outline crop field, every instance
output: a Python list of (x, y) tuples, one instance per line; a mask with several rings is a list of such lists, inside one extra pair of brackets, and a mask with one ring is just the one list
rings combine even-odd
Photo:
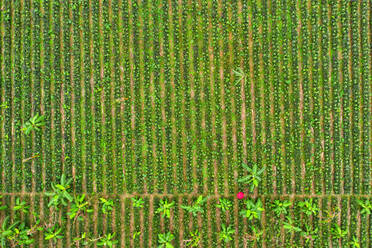
[(69, 0), (0, 0), (0, 247), (137, 247), (141, 248), (164, 247), (235, 247), (333, 247), (372, 248), (371, 87), (371, 0)]

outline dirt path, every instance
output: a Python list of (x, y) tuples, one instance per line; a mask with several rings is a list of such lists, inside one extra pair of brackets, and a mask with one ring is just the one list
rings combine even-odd
[[(173, 178), (174, 182), (178, 182), (177, 175), (177, 141), (176, 118), (176, 112), (175, 108), (176, 104), (175, 89), (175, 61), (174, 42), (174, 38), (173, 18), (172, 1), (168, 0), (168, 7), (169, 29), (169, 52), (170, 70), (170, 80), (171, 90), (170, 94), (171, 110), (170, 109), (171, 115), (171, 121), (172, 131), (171, 129), (172, 145), (171, 150), (172, 152), (171, 159), (173, 166)], [(172, 191), (176, 191), (174, 185)]]
[[(215, 107), (214, 108), (215, 104), (214, 81), (214, 73), (215, 69), (214, 62), (214, 49), (212, 43), (212, 34), (211, 30), (213, 30), (211, 17), (212, 15), (212, 2), (208, 1), (209, 18), (208, 21), (208, 51), (209, 55), (210, 73), (210, 94), (212, 99), (211, 108), (212, 138), (212, 153), (217, 150), (216, 145), (216, 130), (215, 126), (216, 122), (215, 118), (216, 114)], [(213, 166), (214, 172), (213, 170), (214, 182), (214, 193), (217, 194), (218, 192), (218, 184), (217, 180), (218, 176), (218, 167), (216, 159), (213, 159)]]

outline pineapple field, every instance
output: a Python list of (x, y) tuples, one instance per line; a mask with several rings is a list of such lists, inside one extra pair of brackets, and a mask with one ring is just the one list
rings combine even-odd
[(168, 248), (205, 247), (230, 248), (267, 247), (346, 247), (365, 248), (372, 247), (371, 214), (372, 210), (371, 125), (371, 0), (52, 0), (0, 0), (0, 247), (111, 247)]

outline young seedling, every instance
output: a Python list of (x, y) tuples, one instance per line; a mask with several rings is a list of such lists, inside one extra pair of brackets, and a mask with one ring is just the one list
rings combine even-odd
[(222, 223), (221, 227), (222, 229), (220, 233), (219, 234), (219, 239), (224, 241), (226, 243), (230, 242), (232, 239), (232, 237), (231, 237), (235, 232), (235, 231), (231, 225), (230, 224), (227, 228), (224, 223), (223, 225)]
[(16, 204), (13, 208), (13, 209), (15, 212), (19, 211), (24, 213), (28, 213), (29, 208), (30, 207), (25, 204), (28, 204), (24, 201), (21, 201), (20, 198), (17, 198), (16, 200)]
[(302, 202), (300, 202), (299, 201), (298, 206), (302, 209), (300, 210), (308, 216), (312, 215), (312, 214), (316, 215), (318, 213), (319, 209), (316, 205), (317, 204), (313, 203), (313, 199), (309, 199)]
[(10, 217), (8, 216), (7, 215), (3, 221), (0, 231), (0, 241), (1, 247), (6, 247), (7, 241), (14, 233), (14, 228), (18, 225), (19, 221), (15, 222), (9, 226), (8, 225), (8, 221)]
[(336, 239), (340, 239), (346, 236), (348, 232), (346, 231), (348, 230), (342, 230), (340, 226), (338, 224), (334, 224), (334, 225), (331, 229), (331, 233), (333, 238)]
[(304, 239), (306, 244), (308, 244), (318, 238), (318, 228), (312, 229), (311, 225), (305, 224), (305, 229), (301, 231), (301, 235)]
[(112, 211), (114, 204), (113, 205), (113, 200), (107, 200), (103, 198), (100, 198), (100, 203), (102, 204), (101, 209), (104, 214), (106, 214)]
[(183, 240), (184, 243), (186, 243), (186, 247), (199, 247), (200, 239), (201, 241), (201, 236), (198, 230), (194, 231), (196, 232), (190, 232), (190, 237), (191, 235), (190, 239), (186, 240)]
[(228, 199), (224, 199), (222, 198), (220, 199), (219, 200), (219, 204), (215, 205), (219, 208), (224, 212), (228, 211), (232, 206), (231, 200), (230, 202)]
[(48, 227), (44, 235), (45, 236), (45, 240), (52, 240), (54, 243), (57, 242), (58, 239), (62, 239), (64, 236), (62, 234), (62, 228), (58, 228), (55, 226), (53, 226), (49, 228)]
[(355, 236), (353, 236), (353, 240), (349, 242), (350, 246), (352, 246), (354, 248), (360, 248), (360, 243), (357, 237)]
[(70, 184), (72, 180), (73, 179), (70, 179), (66, 181), (65, 176), (66, 175), (62, 175), (60, 184), (52, 184), (52, 186), (53, 192), (45, 192), (46, 196), (52, 197), (51, 201), (48, 203), (48, 207), (54, 206), (57, 210), (61, 203), (63, 206), (67, 206), (67, 203), (72, 201), (73, 199), (71, 195), (67, 191), (70, 187), (69, 183)]
[(291, 202), (286, 200), (282, 201), (278, 200), (275, 200), (273, 204), (272, 203), (273, 210), (277, 217), (279, 217), (282, 215), (280, 214), (286, 215), (288, 213), (288, 209), (292, 204)]
[(132, 240), (136, 240), (137, 237), (141, 235), (141, 232), (139, 231), (135, 232), (134, 231), (132, 238), (134, 239)]
[(191, 206), (181, 205), (181, 209), (182, 208), (193, 214), (193, 216), (197, 216), (198, 213), (204, 213), (202, 206), (206, 201), (208, 198), (203, 199), (203, 196), (199, 196), (195, 203), (192, 205)]
[(253, 189), (259, 186), (258, 185), (261, 180), (261, 174), (264, 172), (265, 168), (264, 166), (262, 169), (258, 169), (257, 163), (256, 165), (255, 163), (251, 169), (247, 164), (243, 163), (242, 166), (248, 171), (248, 175), (238, 180), (238, 182), (239, 182), (251, 185), (250, 186), (250, 191), (251, 191), (255, 190)]
[(117, 244), (118, 242), (117, 240), (113, 240), (113, 239), (115, 235), (115, 233), (112, 234), (110, 233), (106, 235), (99, 241), (101, 242), (97, 242), (97, 246), (107, 247), (112, 248), (114, 244)]
[(36, 115), (30, 118), (22, 127), (22, 130), (27, 136), (30, 132), (40, 130), (41, 127), (45, 125), (44, 118), (45, 120), (45, 116), (43, 115), (39, 116), (39, 114), (36, 114)]
[(259, 231), (260, 230), (257, 230), (255, 226), (251, 226), (251, 234), (247, 234), (247, 239), (253, 242), (256, 241), (256, 242), (260, 241), (261, 237), (263, 233), (263, 230)]
[(156, 213), (161, 213), (163, 218), (164, 217), (170, 218), (170, 212), (171, 208), (173, 208), (175, 204), (175, 202), (173, 201), (169, 203), (168, 204), (168, 200), (164, 199), (166, 200), (161, 199), (163, 200), (160, 200), (160, 206), (156, 211)]
[(335, 207), (328, 211), (325, 211), (326, 214), (323, 218), (322, 222), (325, 223), (330, 223), (332, 220), (340, 215), (340, 209), (339, 207)]
[(361, 213), (362, 214), (370, 215), (372, 211), (372, 204), (369, 200), (365, 200), (363, 203), (363, 201), (358, 199), (357, 201), (361, 208), (362, 208)]
[(264, 208), (262, 207), (262, 203), (260, 199), (257, 199), (259, 200), (255, 203), (251, 200), (247, 200), (246, 203), (246, 209), (241, 211), (240, 214), (244, 217), (249, 219), (250, 220), (257, 219), (261, 219), (262, 211), (264, 211)]
[(138, 208), (143, 208), (144, 200), (141, 198), (136, 198), (135, 197), (131, 198), (131, 199), (133, 203), (133, 207)]
[(283, 225), (284, 229), (288, 230), (291, 233), (297, 232), (301, 232), (302, 231), (301, 228), (298, 227), (294, 225), (294, 221), (291, 219), (293, 218), (287, 217), (287, 222), (282, 223), (285, 225)]
[(15, 227), (14, 228), (13, 233), (8, 239), (10, 240), (11, 246), (12, 247), (17, 247), (25, 245), (29, 245), (33, 243), (34, 243), (33, 234), (36, 233), (37, 230), (41, 230), (43, 229), (37, 225), (39, 224), (37, 224), (31, 228), (27, 228), (25, 223), (23, 221), (19, 226)]
[(74, 202), (72, 205), (70, 211), (66, 214), (68, 215), (70, 219), (74, 219), (74, 221), (75, 224), (76, 220), (82, 221), (83, 219), (82, 215), (93, 212), (93, 209), (89, 209), (88, 201), (85, 201), (85, 194), (84, 194), (79, 197), (77, 196), (74, 197)]
[(174, 235), (169, 232), (166, 233), (162, 234), (160, 234), (158, 235), (159, 241), (158, 240), (159, 245), (158, 248), (174, 248), (174, 247), (171, 242), (172, 242), (173, 238), (174, 240)]
[(233, 70), (233, 72), (238, 79), (236, 80), (236, 84), (237, 84), (242, 80), (244, 79), (245, 80), (247, 76), (246, 75), (244, 71), (239, 67), (235, 70)]
[[(0, 203), (0, 211), (3, 210), (7, 209), (7, 205), (5, 205), (1, 200)], [(3, 195), (0, 195), (0, 201), (3, 197)]]

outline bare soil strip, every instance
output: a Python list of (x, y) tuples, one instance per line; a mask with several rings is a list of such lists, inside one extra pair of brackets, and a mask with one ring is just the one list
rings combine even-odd
[[(125, 98), (125, 93), (124, 84), (125, 86), (124, 77), (124, 69), (125, 63), (126, 58), (124, 58), (124, 52), (123, 29), (124, 29), (122, 8), (123, 10), (123, 4), (122, 0), (118, 0), (118, 4), (119, 8), (118, 12), (119, 38), (119, 46), (120, 66), (120, 94), (121, 98)], [(120, 124), (118, 128), (122, 129), (121, 130), (121, 152), (120, 154), (122, 158), (118, 161), (122, 163), (122, 168), (123, 188), (123, 192), (126, 192), (127, 188), (126, 171), (125, 165), (126, 159), (126, 146), (125, 123), (125, 119), (124, 114), (126, 110), (126, 105), (127, 105), (125, 101), (121, 101), (120, 106)]]
[[(184, 247), (184, 245), (182, 241), (184, 240), (184, 225), (183, 221), (184, 217), (184, 210), (181, 208), (179, 208), (179, 239), (181, 243), (180, 246), (182, 248)], [(180, 197), (178, 199), (178, 204), (180, 207), (183, 203), (183, 199), (184, 198)], [(207, 212), (209, 210), (208, 206), (207, 208)], [(210, 219), (211, 218), (208, 218), (208, 222)], [(209, 229), (210, 231), (210, 228)]]
[[(60, 122), (61, 128), (61, 156), (62, 173), (63, 175), (66, 171), (65, 164), (65, 152), (66, 148), (65, 139), (65, 120), (66, 120), (64, 107), (65, 103), (65, 79), (63, 76), (60, 85), (61, 83), (60, 96), (60, 102), (61, 124)], [(60, 0), (59, 5), (60, 5), (59, 14), (60, 32), (59, 36), (60, 56), (60, 70), (62, 74), (63, 75), (64, 75), (64, 34), (63, 32), (64, 28), (63, 17), (64, 19), (63, 12), (63, 0)]]
[[(154, 215), (154, 197), (150, 197), (150, 201), (149, 214), (148, 226), (149, 230), (148, 229), (149, 234), (148, 243), (148, 247), (153, 247), (152, 240), (153, 242), (153, 231), (152, 231)], [(141, 232), (141, 236), (143, 232), (143, 230), (142, 229)]]
[[(96, 128), (95, 121), (95, 96), (94, 91), (95, 87), (94, 72), (94, 57), (93, 36), (93, 14), (92, 1), (94, 0), (89, 0), (89, 49), (90, 71), (90, 87), (91, 93), (90, 91), (91, 97), (91, 110), (92, 120), (91, 118), (92, 126), (92, 133), (95, 133)], [(96, 163), (95, 159), (93, 159), (92, 164), (92, 177), (93, 192), (97, 192), (96, 171)], [(95, 156), (96, 150), (96, 144), (95, 139), (93, 139), (92, 144), (92, 156)]]
[[(159, 38), (159, 55), (161, 59), (160, 76), (160, 88), (161, 106), (161, 110), (162, 122), (164, 123), (161, 128), (162, 132), (162, 138), (161, 142), (162, 146), (163, 160), (164, 160), (163, 165), (164, 175), (166, 175), (171, 172), (168, 171), (168, 166), (167, 166), (169, 162), (167, 157), (166, 142), (166, 134), (165, 123), (167, 123), (165, 107), (166, 92), (165, 83), (165, 61), (166, 57), (164, 53), (164, 45), (163, 22), (159, 23), (160, 27)], [(164, 4), (159, 1), (159, 6), (156, 6), (157, 9), (162, 9)], [(163, 192), (168, 193), (167, 185), (165, 182), (164, 185)], [(163, 18), (163, 16), (158, 16), (159, 19)]]
[[(215, 105), (214, 80), (214, 73), (215, 69), (214, 62), (214, 49), (212, 45), (212, 34), (211, 30), (213, 30), (211, 17), (212, 15), (212, 1), (210, 0), (208, 2), (209, 17), (208, 22), (208, 50), (209, 54), (210, 74), (210, 94), (212, 99), (211, 106), (211, 112), (212, 134), (212, 153), (216, 151), (216, 130), (215, 128), (216, 122), (215, 118), (216, 114)], [(217, 180), (218, 176), (218, 167), (217, 162), (214, 158), (213, 161), (213, 165), (214, 171), (213, 175), (214, 179), (214, 191), (216, 195), (218, 192), (218, 184)]]
[[(10, 58), (10, 61), (11, 79), (10, 79), (12, 87), (11, 88), (11, 119), (14, 120), (16, 115), (15, 110), (15, 101), (14, 103), (15, 95), (15, 67), (14, 69), (15, 63), (14, 49), (15, 45), (14, 43), (15, 41), (15, 32), (14, 28), (15, 22), (14, 2), (12, 0), (10, 8), (11, 22), (10, 29), (11, 29), (10, 33), (11, 39)], [(11, 151), (12, 169), (13, 173), (12, 174), (12, 185), (14, 191), (15, 181), (16, 168), (15, 153), (16, 153), (15, 148), (15, 123), (13, 120), (11, 123)], [(33, 73), (33, 58), (31, 55), (31, 70)], [(34, 176), (33, 179), (33, 190), (34, 188), (34, 184), (35, 184), (34, 180)], [(31, 22), (31, 27), (33, 26), (32, 20)], [(32, 83), (32, 89), (34, 86), (32, 81)], [(31, 100), (33, 97), (33, 95), (31, 95)], [(34, 141), (33, 143), (33, 149), (34, 147)], [(32, 105), (34, 104), (32, 100)]]
[[(172, 148), (171, 159), (173, 166), (173, 176), (174, 182), (178, 182), (177, 175), (177, 146), (176, 141), (177, 141), (176, 118), (176, 112), (175, 108), (176, 104), (175, 89), (175, 60), (174, 43), (174, 39), (173, 34), (174, 36), (173, 20), (172, 1), (168, 0), (168, 8), (169, 30), (169, 51), (170, 73), (170, 84), (172, 89), (170, 93), (171, 111), (171, 123), (172, 129), (171, 133), (172, 141)], [(173, 186), (173, 192), (175, 189)]]
[[(299, 75), (299, 89), (300, 99), (299, 103), (300, 127), (304, 126), (304, 106), (303, 85), (303, 79), (302, 70), (303, 64), (302, 66), (303, 61), (301, 52), (303, 45), (303, 39), (301, 29), (302, 31), (302, 23), (301, 14), (300, 3), (297, 3), (296, 8), (297, 14), (299, 18), (298, 17), (297, 31), (299, 39), (298, 40), (298, 48), (299, 46), (298, 53), (295, 55), (299, 57), (299, 61), (297, 74)], [(306, 171), (304, 159), (304, 132), (303, 128), (301, 128), (300, 142), (301, 164), (301, 178), (302, 182), (305, 182), (305, 177)], [(304, 192), (304, 188), (302, 185), (301, 190), (303, 194)]]
[[(112, 166), (112, 172), (116, 175), (108, 175), (112, 181), (109, 185), (112, 185), (114, 193), (118, 192), (117, 191), (117, 187), (114, 185), (117, 185), (117, 155), (116, 142), (117, 144), (116, 137), (116, 114), (115, 107), (116, 109), (115, 96), (115, 71), (114, 64), (115, 66), (114, 49), (114, 45), (112, 28), (110, 28), (109, 37), (110, 62), (110, 93), (111, 115), (111, 143), (110, 147), (111, 151), (110, 153), (112, 157), (112, 165), (109, 164), (108, 166)], [(109, 23), (112, 27), (113, 23), (112, 4), (112, 0), (108, 0), (108, 15)]]

